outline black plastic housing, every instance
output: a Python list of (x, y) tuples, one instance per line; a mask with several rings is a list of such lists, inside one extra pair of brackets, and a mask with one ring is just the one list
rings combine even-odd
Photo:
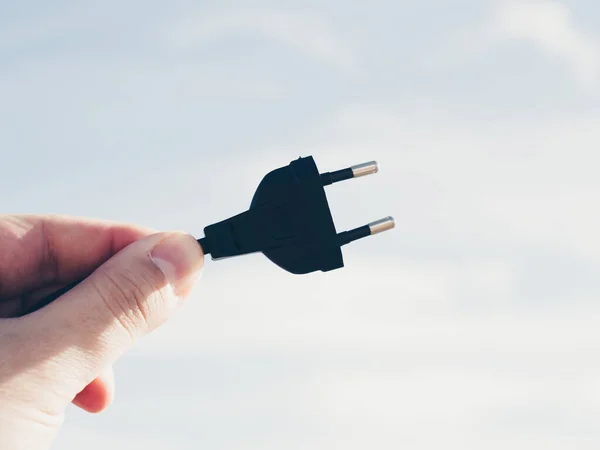
[(330, 271), (344, 266), (341, 248), (324, 189), (324, 183), (313, 158), (309, 156), (293, 161), (287, 166), (279, 168), (267, 174), (257, 188), (248, 211), (204, 228), (205, 238), (199, 240), (205, 253), (210, 253), (214, 259), (218, 259), (256, 252), (261, 252), (274, 263), (283, 269), (294, 274), (304, 274), (316, 271)]

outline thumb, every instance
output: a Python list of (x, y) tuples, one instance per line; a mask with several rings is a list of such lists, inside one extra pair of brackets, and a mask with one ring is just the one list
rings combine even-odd
[(65, 373), (60, 374), (61, 370), (68, 371), (69, 394), (76, 394), (107, 367), (111, 365), (139, 339), (166, 321), (188, 295), (203, 265), (203, 255), (201, 247), (192, 236), (181, 233), (157, 233), (133, 243), (111, 258), (80, 284), (48, 306), (32, 316), (34, 333), (41, 337), (37, 341), (45, 355), (37, 355), (49, 361), (60, 377), (65, 381)]

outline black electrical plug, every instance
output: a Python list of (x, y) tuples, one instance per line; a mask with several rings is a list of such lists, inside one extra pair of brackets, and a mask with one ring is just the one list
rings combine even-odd
[(313, 158), (309, 156), (292, 162), (267, 174), (257, 188), (248, 211), (204, 228), (205, 237), (199, 240), (205, 254), (210, 254), (214, 260), (257, 252), (261, 252), (273, 262), (283, 269), (294, 274), (305, 274), (320, 270), (324, 272), (344, 267), (341, 247), (355, 240), (394, 228), (394, 220), (390, 217), (350, 231), (337, 233), (328, 203), (324, 187), (333, 183), (378, 172), (377, 162), (370, 162), (330, 173), (320, 174)]
[[(206, 256), (210, 254), (213, 260), (252, 253), (261, 252), (281, 268), (294, 274), (305, 274), (320, 270), (325, 272), (344, 267), (341, 247), (353, 241), (394, 228), (395, 224), (393, 218), (389, 217), (349, 231), (337, 233), (329, 207), (324, 187), (340, 181), (377, 173), (378, 167), (375, 161), (333, 172), (320, 174), (312, 156), (293, 161), (287, 166), (274, 170), (265, 176), (255, 192), (249, 210), (226, 220), (208, 226), (204, 229), (205, 237), (198, 240)], [(77, 283), (73, 283), (52, 294), (36, 304), (29, 313), (41, 308), (72, 289)]]

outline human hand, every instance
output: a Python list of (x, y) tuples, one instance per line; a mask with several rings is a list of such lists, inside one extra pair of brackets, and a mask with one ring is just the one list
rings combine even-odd
[[(100, 412), (111, 404), (114, 390), (112, 364), (140, 338), (165, 322), (187, 297), (203, 265), (202, 249), (192, 236), (180, 233), (159, 233), (129, 225), (58, 216), (0, 216), (0, 448), (7, 450), (44, 450), (49, 448), (63, 422), (65, 410), (71, 402), (89, 412)], [(22, 315), (44, 297), (62, 287), (82, 279), (81, 283), (49, 305), (31, 314)]]

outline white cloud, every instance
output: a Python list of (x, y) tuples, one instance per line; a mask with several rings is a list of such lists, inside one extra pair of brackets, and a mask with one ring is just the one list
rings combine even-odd
[(499, 48), (512, 42), (526, 43), (544, 54), (549, 58), (562, 64), (578, 85), (586, 92), (597, 93), (600, 88), (600, 36), (582, 28), (566, 4), (552, 0), (540, 0), (516, 1), (498, 1), (496, 6), (488, 12), (478, 25), (467, 26), (447, 37), (442, 45), (430, 52), (426, 52), (421, 62), (425, 67), (438, 72), (465, 66), (474, 62), (474, 56), (488, 54)]
[[(153, 448), (261, 448), (351, 449), (528, 448), (598, 448), (598, 436), (591, 431), (600, 413), (599, 372), (593, 356), (600, 352), (598, 282), (580, 286), (578, 259), (595, 268), (600, 260), (598, 155), (600, 122), (599, 116), (486, 120), (475, 112), (461, 117), (451, 104), (440, 110), (396, 110), (390, 106), (344, 108), (301, 138), (272, 139), (272, 149), (264, 151), (264, 141), (243, 143), (244, 152), (232, 161), (216, 151), (200, 151), (153, 172), (142, 166), (126, 187), (111, 183), (95, 196), (110, 199), (110, 214), (122, 216), (113, 199), (127, 197), (121, 205), (157, 228), (176, 226), (199, 235), (202, 226), (246, 207), (252, 190), (267, 170), (312, 153), (324, 171), (375, 158), (383, 167), (378, 176), (352, 181), (327, 189), (338, 227), (351, 227), (388, 214), (397, 216), (398, 229), (345, 248), (346, 269), (299, 278), (284, 274), (260, 255), (206, 264), (206, 273), (186, 308), (174, 320), (148, 338), (118, 365), (117, 402), (102, 418), (86, 418), (77, 434), (77, 423), (68, 421), (60, 448), (129, 448), (136, 444)], [(59, 61), (23, 71), (44, 74), (35, 79), (12, 72), (1, 93), (22, 111), (24, 125), (39, 110), (10, 92), (28, 92), (52, 106), (67, 99), (89, 115), (92, 103), (104, 105), (102, 118), (114, 133), (119, 121), (128, 133), (144, 135), (147, 126), (161, 122), (144, 119), (136, 130), (131, 125), (157, 104), (169, 111), (187, 94), (228, 96), (234, 87), (201, 65), (164, 66), (166, 62), (134, 63), (99, 71), (104, 62), (63, 64)], [(248, 12), (191, 18), (171, 29), (171, 38), (184, 48), (240, 35), (267, 38), (345, 71), (356, 63), (350, 49), (325, 21), (304, 13)], [(597, 75), (590, 41), (574, 25), (566, 9), (546, 2), (502, 5), (486, 24), (484, 48), (513, 39), (525, 40), (564, 61), (586, 86)], [(135, 97), (131, 110), (109, 109), (101, 101), (109, 93)], [(243, 80), (236, 94), (277, 97), (279, 91)], [(86, 79), (75, 91), (68, 84), (77, 77)], [(226, 179), (227, 191), (216, 190)], [(85, 199), (94, 205), (93, 191)], [(287, 429), (276, 421), (289, 420)]]
[(496, 10), (488, 31), (492, 40), (503, 41), (513, 39), (519, 39), (529, 41), (548, 54), (563, 61), (569, 68), (578, 81), (586, 88), (592, 88), (597, 87), (600, 75), (600, 43), (597, 37), (590, 34), (581, 29), (575, 21), (568, 6), (560, 2), (548, 0), (536, 0), (538, 1), (511, 2), (504, 4)]
[[(228, 273), (219, 273), (216, 267), (209, 267), (193, 298), (186, 307), (186, 313), (176, 316), (173, 322), (146, 339), (137, 351), (141, 354), (192, 354), (216, 351), (318, 351), (325, 342), (328, 349), (344, 352), (360, 349), (364, 351), (410, 351), (416, 339), (422, 339), (424, 320), (430, 321), (432, 335), (445, 334), (450, 323), (440, 319), (446, 315), (454, 319), (462, 295), (485, 292), (486, 311), (506, 309), (501, 303), (510, 293), (512, 280), (510, 270), (494, 262), (461, 265), (401, 263), (394, 258), (364, 262), (347, 251), (348, 267), (334, 274), (309, 276), (295, 283), (267, 262), (258, 259), (238, 271), (235, 283), (227, 283)], [(433, 343), (427, 338), (418, 347)], [(293, 292), (287, 288), (290, 282), (295, 284)], [(224, 263), (207, 262), (208, 266)]]
[[(119, 442), (118, 424), (141, 430), (172, 426), (164, 434), (186, 430), (194, 437), (177, 437), (182, 441), (227, 444), (227, 448), (279, 448), (302, 442), (297, 448), (326, 449), (341, 445), (351, 450), (373, 446), (391, 450), (403, 445), (416, 449), (597, 448), (598, 436), (589, 432), (600, 411), (597, 381), (600, 377), (593, 355), (600, 352), (598, 283), (578, 291), (577, 266), (549, 272), (528, 262), (532, 254), (550, 252), (589, 258), (592, 266), (600, 260), (597, 170), (600, 122), (599, 117), (488, 121), (483, 118), (424, 110), (396, 111), (356, 107), (341, 110), (298, 143), (274, 142), (272, 151), (239, 155), (234, 164), (244, 168), (239, 179), (229, 179), (227, 191), (209, 207), (195, 192), (189, 209), (183, 212), (170, 205), (160, 209), (163, 216), (179, 215), (191, 227), (206, 223), (205, 210), (218, 215), (248, 204), (242, 195), (253, 188), (266, 170), (302, 155), (313, 154), (324, 170), (374, 157), (383, 164), (378, 176), (352, 181), (327, 189), (339, 226), (367, 220), (379, 212), (397, 215), (398, 229), (346, 248), (346, 269), (299, 278), (281, 272), (260, 255), (207, 264), (203, 280), (181, 314), (142, 342), (120, 367), (132, 377), (124, 387), (117, 377), (119, 400), (109, 421), (114, 442)], [(205, 186), (217, 186), (232, 163), (215, 157), (204, 162)], [(197, 163), (186, 161), (187, 168), (165, 169), (164, 175), (182, 186), (197, 186)], [(178, 364), (164, 379), (152, 369), (160, 365)], [(564, 291), (558, 305), (551, 302), (554, 290)], [(154, 177), (136, 187), (149, 193)], [(278, 419), (294, 424), (282, 430), (272, 423)], [(147, 370), (138, 362), (146, 357), (155, 362)], [(208, 367), (215, 378), (201, 379)], [(530, 291), (522, 292), (522, 282), (531, 283)], [(139, 410), (147, 411), (149, 420), (135, 414)], [(211, 425), (223, 427), (227, 432), (212, 431)], [(566, 433), (573, 437), (569, 442), (560, 440)]]
[(17, 20), (7, 24), (0, 29), (0, 50), (10, 49), (21, 46), (26, 46), (75, 32), (80, 32), (89, 26), (89, 21), (85, 22), (85, 15), (81, 9), (75, 6), (70, 6), (66, 8), (59, 8), (38, 16), (33, 15), (25, 19)]
[[(576, 443), (590, 446), (576, 448), (591, 448), (594, 438), (586, 436), (585, 429), (595, 427), (591, 416), (599, 413), (596, 400), (569, 396), (559, 376), (528, 376), (523, 372), (498, 370), (449, 367), (423, 371), (414, 365), (402, 370), (379, 370), (333, 371), (321, 374), (312, 381), (311, 391), (314, 411), (335, 431), (336, 444), (342, 443), (345, 448), (357, 449), (370, 447), (374, 444), (378, 448), (397, 448), (398, 443), (420, 449), (448, 448), (453, 449), (489, 448), (493, 449), (568, 448), (559, 438), (569, 432)], [(331, 440), (325, 439), (312, 448), (324, 449), (333, 447)], [(583, 380), (584, 389), (593, 390), (598, 385), (592, 379)]]
[[(207, 262), (207, 273), (193, 301), (187, 306), (189, 314), (176, 318), (177, 326), (169, 327), (152, 336), (139, 352), (162, 353), (225, 350), (249, 351), (262, 350), (317, 351), (324, 342), (342, 352), (352, 349), (399, 351), (447, 346), (447, 350), (468, 348), (464, 336), (479, 336), (473, 345), (485, 344), (508, 353), (525, 349), (532, 352), (558, 351), (562, 339), (571, 339), (572, 348), (584, 348), (595, 328), (587, 319), (600, 312), (595, 305), (599, 286), (577, 287), (579, 266), (554, 260), (566, 256), (593, 266), (600, 260), (600, 215), (596, 206), (600, 188), (595, 169), (600, 138), (600, 118), (486, 121), (482, 119), (427, 111), (389, 111), (355, 107), (342, 110), (294, 147), (276, 143), (257, 160), (251, 152), (236, 161), (246, 171), (218, 203), (236, 205), (242, 193), (255, 187), (264, 171), (302, 155), (313, 154), (323, 171), (372, 158), (379, 159), (382, 169), (377, 176), (344, 183), (327, 190), (338, 228), (350, 227), (389, 213), (397, 216), (397, 230), (345, 248), (347, 267), (340, 271), (296, 280), (280, 272), (260, 255), (223, 262)], [(219, 184), (219, 174), (231, 169), (229, 161), (214, 161), (206, 179), (207, 185)], [(196, 209), (213, 209), (216, 204), (208, 208), (200, 204), (182, 213), (191, 224), (203, 222)], [(534, 304), (542, 304), (545, 315), (529, 316), (527, 312)], [(586, 310), (571, 316), (565, 313), (573, 303)], [(556, 336), (555, 331), (562, 318), (567, 333)], [(550, 268), (536, 266), (548, 257)], [(189, 175), (180, 173), (183, 184)], [(228, 283), (228, 277), (235, 277), (236, 283)]]
[(350, 48), (332, 28), (330, 24), (320, 16), (297, 11), (234, 11), (211, 15), (201, 15), (186, 19), (174, 25), (169, 29), (168, 38), (172, 42), (185, 47), (197, 45), (218, 40), (226, 37), (255, 36), (277, 41), (311, 57), (318, 59), (325, 63), (334, 65), (345, 73), (352, 72), (356, 69), (355, 64), (355, 58)]
[[(363, 157), (367, 148), (370, 155), (381, 160), (382, 171), (372, 189), (378, 189), (375, 199), (369, 199), (368, 208), (376, 205), (398, 215), (401, 229), (417, 236), (424, 234), (439, 245), (438, 239), (457, 233), (464, 239), (464, 247), (511, 244), (538, 246), (600, 258), (600, 238), (594, 230), (600, 227), (600, 213), (595, 206), (600, 190), (600, 184), (595, 173), (595, 165), (600, 161), (597, 149), (600, 144), (600, 117), (594, 115), (582, 117), (543, 117), (526, 119), (522, 116), (492, 120), (472, 114), (463, 115), (434, 108), (425, 110), (385, 111), (376, 109), (350, 108), (340, 112), (316, 140), (304, 148), (327, 159), (323, 163), (334, 165), (336, 160), (347, 161)], [(352, 196), (365, 192), (360, 183), (350, 183), (336, 200), (340, 210), (356, 210), (351, 207)], [(387, 192), (398, 192), (391, 204)]]

